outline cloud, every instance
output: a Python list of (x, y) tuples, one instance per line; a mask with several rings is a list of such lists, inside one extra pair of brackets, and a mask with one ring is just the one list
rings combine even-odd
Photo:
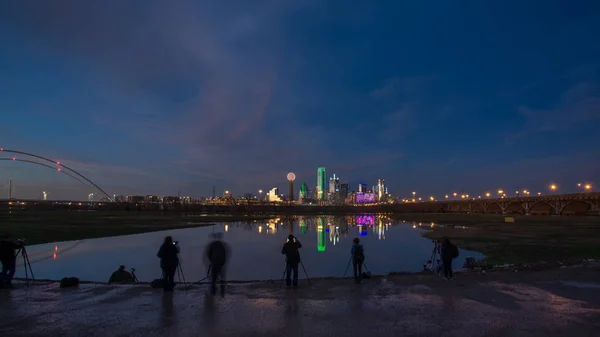
[(395, 77), (388, 79), (384, 85), (371, 91), (369, 95), (374, 99), (378, 100), (392, 98), (399, 96), (411, 95), (423, 90), (426, 85), (431, 81), (431, 77), (408, 77), (404, 78)]
[(537, 110), (526, 107), (519, 107), (519, 111), (526, 121), (526, 127), (535, 131), (554, 131), (566, 129), (575, 124), (594, 121), (600, 119), (600, 84), (592, 82), (581, 82), (571, 87), (562, 94), (559, 105), (552, 109), (541, 109)]

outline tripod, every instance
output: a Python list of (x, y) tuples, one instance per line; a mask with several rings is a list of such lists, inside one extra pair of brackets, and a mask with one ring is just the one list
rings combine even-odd
[[(352, 261), (352, 257), (350, 258), (345, 271), (343, 278), (345, 278), (347, 274), (347, 272), (349, 268)], [(366, 264), (366, 262), (365, 264), (363, 260), (362, 264), (365, 268), (368, 273), (370, 274), (370, 272)], [(362, 275), (361, 276), (362, 278)]]
[[(29, 274), (30, 272), (31, 273), (31, 277), (35, 282), (35, 278), (34, 275), (28, 255), (25, 247), (24, 243), (20, 242), (21, 244), (20, 248), (17, 251), (16, 255), (15, 256), (15, 260), (18, 256), (20, 252), (22, 254), (25, 270), (26, 282), (28, 288), (29, 286)], [(29, 273), (28, 272), (28, 267), (29, 269)]]
[[(436, 258), (438, 255), (442, 255), (440, 253), (440, 246), (437, 241), (434, 241), (434, 247), (430, 258), (424, 266), (424, 270), (430, 270), (434, 272), (435, 273), (437, 268), (435, 268), (435, 264)], [(439, 261), (438, 264), (439, 266)]]
[(185, 288), (187, 292), (188, 288), (183, 271), (182, 266), (181, 258), (179, 256), (179, 262), (177, 266), (178, 279), (181, 284), (182, 279), (185, 287)]
[[(300, 264), (302, 267), (309, 282), (310, 286), (312, 286), (312, 284), (311, 280), (301, 259), (300, 260)], [(285, 265), (281, 281), (280, 286), (281, 289), (283, 286), (283, 282), (285, 278), (287, 270), (287, 267), (288, 265), (286, 260), (286, 265)], [(291, 274), (291, 271), (290, 272)]]

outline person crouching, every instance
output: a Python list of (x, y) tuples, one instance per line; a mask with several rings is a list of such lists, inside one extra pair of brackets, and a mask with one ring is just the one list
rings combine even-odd
[(123, 265), (121, 265), (117, 271), (113, 272), (109, 280), (109, 283), (120, 283), (125, 284), (134, 283), (134, 279), (132, 274), (125, 270), (127, 268)]

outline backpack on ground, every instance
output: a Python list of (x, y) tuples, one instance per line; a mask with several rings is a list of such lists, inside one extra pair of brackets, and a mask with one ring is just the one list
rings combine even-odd
[(67, 277), (69, 278), (65, 278), (61, 279), (60, 284), (60, 288), (76, 287), (79, 286), (79, 279), (75, 277)]
[(163, 288), (164, 282), (165, 281), (161, 278), (162, 279), (155, 279), (149, 283), (152, 288)]

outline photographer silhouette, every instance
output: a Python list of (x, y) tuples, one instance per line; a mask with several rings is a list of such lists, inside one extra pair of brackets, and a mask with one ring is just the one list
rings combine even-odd
[(177, 268), (179, 264), (179, 260), (178, 255), (180, 250), (176, 243), (178, 243), (173, 241), (171, 236), (167, 236), (165, 239), (158, 252), (157, 255), (160, 259), (160, 265), (163, 272), (164, 277), (163, 286), (164, 291), (171, 291), (174, 289), (175, 283), (174, 279)]
[[(296, 288), (298, 283), (298, 266), (301, 261), (300, 256), (299, 249), (302, 248), (302, 244), (297, 240), (298, 239), (291, 234), (288, 237), (287, 242), (283, 246), (282, 250), (282, 254), (286, 255), (286, 286), (289, 287), (293, 285), (294, 288)], [(293, 281), (291, 276), (293, 271)]]

